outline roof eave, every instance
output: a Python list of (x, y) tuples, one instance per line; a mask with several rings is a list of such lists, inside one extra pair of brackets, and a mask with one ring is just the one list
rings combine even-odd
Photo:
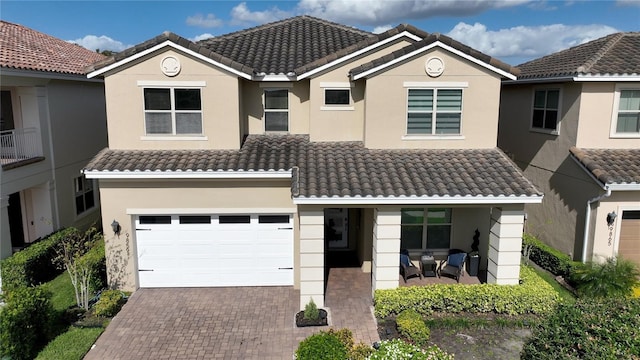
[(62, 73), (58, 72), (46, 71), (23, 69), (14, 68), (6, 67), (2, 66), (1, 76), (8, 76), (23, 77), (43, 79), (68, 80), (74, 81), (95, 82), (100, 83), (104, 81), (101, 79), (91, 79), (86, 77), (85, 74)]
[(290, 179), (292, 176), (292, 170), (252, 171), (111, 171), (89, 170), (82, 170), (86, 178), (91, 179), (113, 180), (162, 179)]
[(247, 80), (252, 80), (252, 74), (239, 71), (229, 66), (223, 64), (199, 53), (175, 43), (168, 39), (163, 42), (118, 61), (87, 74), (87, 78), (92, 78), (106, 73), (148, 55), (165, 47), (169, 47), (187, 54), (198, 59), (232, 73)]
[(429, 44), (404, 55), (372, 68), (355, 75), (350, 75), (353, 81), (364, 78), (367, 78), (384, 70), (389, 67), (432, 49), (435, 47), (439, 47), (465, 59), (489, 70), (494, 72), (507, 79), (516, 80), (517, 76), (512, 74), (478, 59), (441, 42), (439, 39)]
[(375, 204), (388, 205), (467, 205), (514, 204), (538, 204), (542, 202), (543, 195), (524, 195), (522, 196), (421, 196), (375, 197), (304, 197), (302, 196), (293, 198), (293, 203), (297, 205), (336, 205), (340, 204), (347, 205), (371, 205)]

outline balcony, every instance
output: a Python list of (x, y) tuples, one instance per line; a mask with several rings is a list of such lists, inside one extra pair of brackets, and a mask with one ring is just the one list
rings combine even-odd
[(24, 128), (2, 131), (0, 131), (0, 162), (3, 170), (7, 170), (39, 161), (44, 160), (41, 140), (38, 128)]

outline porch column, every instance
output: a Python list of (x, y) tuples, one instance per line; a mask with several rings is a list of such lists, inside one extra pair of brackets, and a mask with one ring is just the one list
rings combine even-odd
[(374, 209), (373, 249), (372, 258), (372, 293), (377, 289), (386, 289), (397, 288), (399, 285), (399, 258), (400, 246), (401, 224), (401, 212), (399, 208)]
[(519, 283), (522, 240), (524, 221), (524, 211), (523, 206), (512, 206), (514, 207), (493, 208), (491, 215), (491, 223), (490, 238), (488, 256), (487, 283), (506, 285), (514, 285)]
[(299, 210), (300, 230), (300, 310), (303, 310), (306, 304), (312, 299), (319, 308), (324, 306), (324, 218), (324, 211), (322, 210)]

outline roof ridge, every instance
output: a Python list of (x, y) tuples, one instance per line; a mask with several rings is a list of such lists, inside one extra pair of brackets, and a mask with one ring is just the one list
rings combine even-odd
[(360, 29), (333, 22), (304, 14), (275, 21), (256, 26), (246, 29), (242, 29), (229, 33), (202, 40), (198, 42), (208, 41), (208, 42), (227, 39), (239, 36), (245, 36), (249, 33), (260, 31), (291, 22), (306, 18), (318, 22), (328, 25), (339, 27), (346, 30), (358, 33), (368, 36), (373, 36), (374, 34)]
[(616, 44), (625, 36), (625, 32), (620, 32), (609, 35), (610, 39), (590, 58), (586, 60), (584, 64), (580, 66), (576, 69), (576, 72), (581, 73), (588, 73), (591, 68)]

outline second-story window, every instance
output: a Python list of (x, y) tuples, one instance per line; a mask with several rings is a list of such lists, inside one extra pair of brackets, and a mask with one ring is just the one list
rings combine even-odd
[(350, 105), (350, 89), (325, 89), (324, 104), (326, 106), (343, 106)]
[(462, 89), (408, 89), (408, 108), (407, 131), (407, 135), (457, 135), (461, 133), (462, 104)]
[(202, 134), (202, 106), (200, 89), (184, 88), (144, 88), (145, 131), (147, 135), (198, 135)]
[(533, 112), (531, 125), (532, 129), (538, 129), (546, 132), (557, 133), (558, 129), (558, 119), (559, 111), (560, 93), (560, 89), (538, 89), (540, 90), (535, 90), (534, 95)]
[(636, 135), (640, 135), (640, 89), (625, 89), (619, 91), (619, 102), (616, 123), (616, 133), (621, 134)]
[(289, 113), (288, 90), (284, 89), (268, 89), (264, 91), (264, 124), (266, 132), (284, 132), (288, 131)]

